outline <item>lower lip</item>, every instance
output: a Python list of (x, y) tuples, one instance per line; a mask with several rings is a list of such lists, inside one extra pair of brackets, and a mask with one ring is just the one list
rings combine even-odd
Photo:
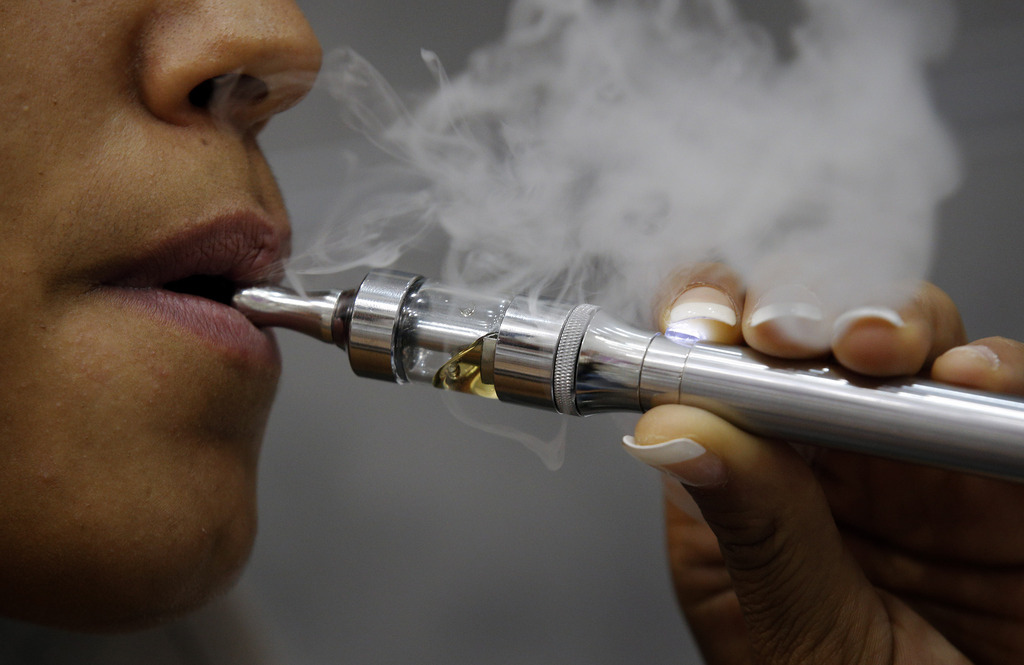
[(233, 308), (202, 297), (155, 288), (109, 287), (105, 290), (114, 292), (123, 305), (136, 308), (196, 337), (208, 348), (247, 364), (280, 366), (280, 357), (276, 342), (270, 331), (257, 328), (243, 315)]

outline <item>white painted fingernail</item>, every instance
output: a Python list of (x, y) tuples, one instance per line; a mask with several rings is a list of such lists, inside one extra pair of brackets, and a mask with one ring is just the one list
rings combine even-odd
[(736, 324), (736, 314), (732, 307), (727, 305), (709, 302), (695, 302), (689, 301), (676, 304), (669, 313), (669, 321), (676, 323), (689, 319), (708, 319), (723, 323), (731, 326)]
[(729, 297), (723, 292), (715, 288), (702, 286), (690, 289), (679, 296), (673, 304), (666, 317), (665, 335), (674, 341), (707, 340), (729, 343), (736, 341), (739, 335), (736, 312)]
[(626, 434), (623, 438), (623, 443), (629, 453), (635, 458), (649, 465), (657, 467), (688, 461), (699, 457), (707, 452), (705, 448), (695, 441), (685, 438), (676, 439), (652, 445), (641, 445), (637, 444), (634, 437)]
[(634, 437), (628, 435), (622, 438), (624, 447), (629, 454), (639, 461), (664, 471), (684, 484), (691, 487), (701, 487), (724, 484), (726, 477), (726, 469), (721, 460), (696, 441), (686, 438), (679, 438), (651, 445), (638, 445)]
[(861, 321), (873, 320), (886, 322), (895, 328), (903, 326), (905, 322), (898, 312), (889, 308), (881, 307), (860, 307), (848, 311), (837, 318), (833, 326), (833, 339), (838, 339), (845, 335), (853, 325)]
[(788, 319), (796, 319), (812, 323), (824, 321), (824, 314), (815, 294), (805, 287), (791, 285), (789, 286), (775, 287), (760, 297), (748, 320), (748, 325), (754, 327), (770, 321), (776, 321)]
[(803, 354), (818, 354), (829, 350), (831, 339), (830, 317), (821, 305), (817, 297), (811, 290), (804, 287), (791, 285), (771, 289), (757, 300), (747, 322), (747, 326), (752, 329), (759, 329), (757, 334), (767, 339), (775, 339), (775, 343), (789, 345), (799, 348)]
[(754, 327), (770, 321), (791, 318), (800, 319), (813, 322), (820, 322), (824, 318), (822, 310), (815, 305), (809, 303), (789, 302), (787, 303), (775, 303), (759, 307), (751, 315), (749, 325)]

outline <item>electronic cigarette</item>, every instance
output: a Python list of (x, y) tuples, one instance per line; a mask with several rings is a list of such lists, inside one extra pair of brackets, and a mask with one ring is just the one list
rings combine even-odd
[(487, 296), (398, 271), (380, 270), (370, 272), (356, 290), (300, 294), (279, 287), (253, 287), (239, 290), (232, 303), (257, 325), (290, 328), (344, 348), (356, 375), (401, 383), (419, 383), (582, 416), (608, 411), (642, 412), (660, 404), (679, 403), (707, 409), (754, 434), (888, 458), (1024, 481), (1024, 400), (946, 386), (917, 378), (880, 381), (862, 377), (825, 363), (781, 361), (744, 348), (693, 342), (682, 343), (620, 322), (596, 306), (563, 304), (524, 297)]

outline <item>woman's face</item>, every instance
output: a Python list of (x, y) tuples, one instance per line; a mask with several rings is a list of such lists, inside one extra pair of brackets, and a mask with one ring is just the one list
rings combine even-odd
[(255, 477), (259, 445), (280, 369), (275, 342), (230, 308), (215, 301), (235, 285), (270, 279), (288, 247), (289, 225), (278, 190), (254, 138), (268, 117), (294, 103), (308, 90), (320, 62), (319, 44), (291, 0), (0, 0), (0, 588), (0, 614), (65, 626), (103, 628), (147, 623), (192, 608), (230, 583), (247, 557), (255, 529)]

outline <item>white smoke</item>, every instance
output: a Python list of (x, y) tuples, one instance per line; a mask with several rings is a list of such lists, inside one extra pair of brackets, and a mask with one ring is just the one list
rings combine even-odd
[(588, 0), (520, 0), (513, 5), (503, 40), (474, 54), (465, 72), (449, 81), (432, 53), (423, 54), (438, 79), (438, 91), (409, 111), (370, 65), (349, 50), (335, 53), (326, 70), (328, 85), (343, 105), (345, 118), (395, 159), (387, 166), (365, 170), (356, 163), (343, 177), (342, 205), (314, 248), (292, 263), (299, 274), (390, 264), (431, 232), (441, 230), (450, 241), (444, 277), (492, 290), (538, 293), (600, 303), (633, 320), (649, 320), (651, 299), (662, 279), (678, 268), (697, 261), (722, 260), (753, 283), (808, 285), (836, 311), (866, 303), (898, 305), (907, 285), (926, 275), (936, 206), (958, 183), (957, 157), (929, 101), (923, 67), (942, 50), (952, 27), (947, 5), (929, 0), (806, 0), (799, 4), (801, 18), (787, 33), (771, 35), (724, 0), (603, 2)]

